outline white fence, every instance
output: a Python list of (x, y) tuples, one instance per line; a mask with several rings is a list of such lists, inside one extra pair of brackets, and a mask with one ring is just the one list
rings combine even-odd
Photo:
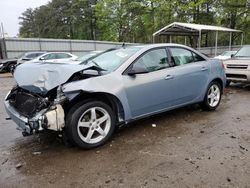
[[(108, 50), (106, 49), (117, 47), (122, 45), (122, 43), (116, 42), (101, 41), (81, 40), (54, 39), (47, 39), (27, 38), (5, 38), (0, 40), (0, 58), (12, 58), (18, 56), (24, 52), (35, 51), (45, 51), (50, 52), (54, 51), (69, 52), (74, 54), (80, 56), (87, 52), (95, 50), (99, 51), (100, 50)], [(215, 49), (214, 47), (204, 47), (206, 48), (201, 48), (201, 52), (211, 57), (214, 55)], [(219, 54), (230, 49), (228, 46), (220, 46), (217, 50), (217, 54)], [(232, 46), (231, 50), (238, 50), (241, 46)]]

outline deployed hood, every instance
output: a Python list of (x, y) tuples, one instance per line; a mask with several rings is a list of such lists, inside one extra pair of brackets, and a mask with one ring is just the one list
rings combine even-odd
[(14, 73), (14, 77), (19, 87), (36, 93), (45, 94), (50, 90), (64, 83), (75, 73), (88, 69), (93, 69), (98, 70), (98, 67), (96, 67), (90, 64), (91, 65), (83, 65), (55, 63), (46, 63), (42, 62), (44, 63), (26, 63), (21, 65), (17, 67)]

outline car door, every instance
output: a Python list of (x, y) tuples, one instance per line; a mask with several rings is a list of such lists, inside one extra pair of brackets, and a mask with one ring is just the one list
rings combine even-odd
[(171, 92), (171, 88), (175, 87), (173, 80), (169, 75), (170, 63), (169, 64), (170, 58), (165, 48), (159, 48), (148, 51), (138, 58), (128, 69), (141, 68), (147, 70), (147, 73), (137, 74), (132, 76), (125, 73), (122, 78), (125, 89), (126, 94), (130, 108), (133, 118), (141, 116), (162, 110), (167, 108), (171, 106), (171, 102), (174, 97), (174, 93)]
[(174, 78), (173, 80), (174, 84), (179, 87), (173, 87), (172, 93), (173, 91), (175, 94), (175, 100), (172, 101), (172, 106), (176, 106), (195, 102), (199, 102), (200, 98), (204, 92), (207, 86), (209, 75), (210, 67), (206, 60), (194, 52), (182, 47), (169, 47), (171, 58), (175, 63), (175, 66), (171, 74)]

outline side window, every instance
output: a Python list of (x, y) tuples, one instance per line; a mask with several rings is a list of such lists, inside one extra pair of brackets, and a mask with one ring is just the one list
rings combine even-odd
[(57, 59), (56, 58), (56, 54), (52, 54), (54, 53), (43, 56), (45, 60)]
[(156, 71), (162, 69), (169, 67), (169, 64), (166, 50), (164, 49), (156, 49), (148, 52), (141, 57), (134, 63), (133, 67), (141, 67), (145, 68), (150, 72)]
[(192, 55), (193, 53), (194, 62), (205, 61), (205, 59), (197, 54), (193, 52)]
[(56, 55), (56, 59), (60, 59), (71, 58), (71, 56), (67, 54), (63, 53), (57, 53)]
[(172, 58), (174, 59), (176, 65), (182, 65), (194, 62), (193, 56), (192, 52), (186, 49), (182, 48), (170, 48), (172, 54)]

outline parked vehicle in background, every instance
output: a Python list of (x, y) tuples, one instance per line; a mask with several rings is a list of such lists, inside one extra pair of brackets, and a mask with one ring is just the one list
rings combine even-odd
[(224, 52), (220, 55), (219, 56), (215, 56), (214, 59), (224, 60), (229, 59), (238, 51), (226, 51)]
[(37, 52), (29, 52), (25, 53), (18, 58), (17, 63), (17, 64), (21, 64), (26, 62), (29, 61), (30, 61), (46, 53), (47, 52), (43, 52), (39, 51)]
[(230, 85), (231, 82), (245, 82), (250, 83), (250, 45), (245, 45), (247, 46), (243, 46), (231, 59), (224, 61), (225, 68), (227, 80), (227, 85)]
[(76, 56), (70, 53), (64, 52), (50, 52), (46, 53), (32, 60), (31, 62), (40, 62), (53, 63), (51, 62), (56, 63), (63, 63), (67, 61), (74, 60), (78, 58), (78, 56)]
[(159, 113), (195, 103), (201, 104), (202, 108), (206, 110), (215, 110), (220, 104), (222, 92), (226, 82), (224, 67), (220, 61), (214, 60), (210, 60), (205, 56), (193, 49), (182, 45), (172, 44), (151, 44), (153, 45), (132, 46), (124, 47), (104, 52), (95, 57), (85, 61), (79, 65), (75, 64), (39, 63), (29, 63), (18, 66), (14, 74), (17, 85), (7, 95), (4, 103), (8, 114), (13, 121), (15, 121), (25, 136), (47, 129), (62, 132), (65, 137), (82, 148), (90, 149), (104, 144), (112, 135), (117, 126)]
[(4, 73), (11, 72), (13, 68), (17, 63), (17, 59), (15, 58), (11, 59), (6, 59), (0, 60), (0, 73)]
[(28, 52), (24, 53), (17, 57), (9, 59), (2, 60), (0, 63), (0, 72), (13, 72), (15, 68), (17, 65), (18, 64), (25, 63), (23, 62), (29, 61), (37, 57), (42, 55), (43, 54), (47, 52), (42, 52), (38, 51), (40, 52)]

